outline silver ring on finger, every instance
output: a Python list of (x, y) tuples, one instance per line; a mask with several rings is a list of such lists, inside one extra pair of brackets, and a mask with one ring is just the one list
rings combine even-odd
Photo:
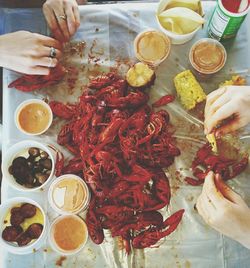
[(55, 58), (56, 56), (56, 49), (53, 47), (51, 47), (50, 50), (50, 56), (51, 58)]
[(65, 15), (59, 15), (59, 19), (66, 20), (67, 18), (68, 17), (64, 14)]
[(53, 67), (53, 58), (52, 57), (48, 58), (50, 59), (49, 66), (48, 65), (49, 68)]

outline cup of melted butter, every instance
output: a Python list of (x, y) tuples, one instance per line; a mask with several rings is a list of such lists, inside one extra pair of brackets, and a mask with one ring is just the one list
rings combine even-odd
[(57, 213), (65, 215), (73, 214), (77, 214), (86, 209), (88, 206), (90, 199), (90, 192), (86, 184), (83, 179), (78, 176), (71, 174), (68, 174), (61, 176), (54, 180), (50, 187), (48, 192), (48, 196), (49, 202), (51, 206)]
[(49, 237), (49, 241), (54, 251), (60, 254), (66, 255), (70, 255), (78, 253), (85, 245), (88, 239), (88, 231), (87, 226), (83, 219), (76, 215), (61, 215), (55, 219), (52, 223), (50, 227)]
[(24, 133), (28, 135), (39, 135), (47, 131), (51, 124), (53, 119), (53, 115), (51, 109), (48, 104), (41, 100), (37, 99), (32, 99), (22, 102), (17, 108), (15, 114), (15, 122), (18, 129)]
[(223, 68), (225, 64), (227, 59), (227, 55), (226, 51), (224, 47), (221, 43), (216, 40), (208, 38), (203, 38), (192, 45), (189, 55), (189, 59), (192, 66), (197, 72), (202, 74), (207, 75), (213, 74), (219, 71)]
[(153, 29), (151, 30), (144, 31), (138, 34), (134, 41), (134, 46), (135, 54), (138, 60), (153, 67), (157, 66), (165, 60), (169, 55), (171, 47), (171, 42), (169, 38), (163, 33)]

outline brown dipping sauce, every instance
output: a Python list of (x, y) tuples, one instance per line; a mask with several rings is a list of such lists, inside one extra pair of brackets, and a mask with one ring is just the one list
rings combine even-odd
[(59, 219), (55, 223), (53, 227), (53, 234), (54, 240), (57, 246), (61, 249), (65, 251), (72, 251), (76, 250), (81, 247), (82, 244), (84, 244), (87, 238), (87, 229), (86, 225), (82, 219), (77, 216), (74, 216), (70, 215), (68, 216), (64, 216)]
[(18, 120), (17, 118), (20, 128), (22, 129), (26, 132), (32, 134), (37, 134), (45, 131), (47, 128), (50, 121), (50, 117), (51, 117), (50, 113), (48, 109), (46, 106), (39, 103), (29, 103), (21, 109), (18, 115)]
[(195, 45), (192, 48), (190, 54), (190, 59), (191, 63), (195, 69), (199, 72), (203, 74), (211, 74), (219, 71), (224, 65), (226, 61), (226, 54), (225, 50), (221, 45), (216, 42), (212, 41), (208, 41), (204, 40), (204, 41), (199, 42)]

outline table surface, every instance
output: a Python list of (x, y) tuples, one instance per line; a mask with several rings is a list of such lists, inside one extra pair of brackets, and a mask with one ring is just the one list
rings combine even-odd
[[(175, 188), (171, 201), (170, 212), (183, 208), (187, 211), (179, 229), (158, 248), (154, 248), (143, 251), (136, 251), (128, 257), (122, 252), (118, 254), (113, 240), (107, 236), (105, 243), (98, 247), (89, 241), (87, 246), (79, 256), (67, 258), (63, 267), (83, 267), (100, 267), (116, 267), (195, 267), (243, 268), (249, 267), (250, 259), (250, 252), (237, 243), (208, 228), (193, 210), (194, 203), (201, 189), (182, 184)], [(91, 49), (93, 40), (97, 39), (97, 47), (93, 50), (97, 52), (101, 49), (109, 56), (110, 64), (114, 63), (115, 55), (134, 57), (132, 43), (135, 35), (142, 30), (150, 26), (158, 27), (152, 16), (155, 6), (151, 4), (147, 5), (132, 4), (128, 5), (113, 5), (93, 7), (90, 6), (81, 10), (82, 25), (74, 39), (78, 41), (84, 39), (87, 43), (87, 52)], [(248, 20), (241, 29), (235, 42), (231, 42), (227, 47), (228, 59), (226, 66), (221, 72), (214, 76), (212, 81), (201, 81), (202, 86), (209, 92), (217, 87), (219, 83), (227, 78), (233, 73), (241, 74), (249, 78), (250, 53), (248, 44), (250, 39), (249, 28), (246, 27)], [(172, 82), (173, 76), (177, 73), (190, 67), (188, 63), (188, 52), (193, 42), (202, 37), (206, 36), (206, 30), (204, 27), (192, 41), (182, 46), (173, 46), (169, 58), (157, 70), (157, 80), (154, 86), (150, 91), (152, 101), (167, 93), (174, 93)], [(35, 96), (31, 94), (24, 94), (7, 88), (7, 84), (17, 77), (15, 73), (4, 70), (4, 134), (5, 140), (3, 148), (5, 152), (10, 145), (27, 137), (18, 132), (13, 121), (14, 108), (23, 100)], [(39, 10), (5, 10), (5, 31), (12, 31), (17, 30), (22, 27), (28, 30), (32, 29), (42, 33), (48, 32), (45, 23)], [(55, 267), (55, 261), (58, 256), (53, 254), (45, 254), (42, 250), (26, 257), (0, 253), (0, 261), (4, 259), (4, 268), (44, 267), (48, 268)], [(175, 125), (182, 123), (181, 119), (200, 127), (199, 132), (203, 137), (201, 123), (184, 111), (177, 101), (167, 107), (171, 115), (171, 122)], [(245, 173), (237, 179), (230, 182), (244, 197), (250, 205), (250, 187)], [(185, 146), (198, 133), (185, 133), (182, 128), (176, 134), (181, 142), (184, 135)], [(2, 192), (4, 200), (19, 194), (13, 191), (5, 184)], [(47, 208), (46, 195), (35, 194), (31, 197), (40, 202)], [(54, 88), (53, 98), (58, 99), (65, 97), (60, 90), (62, 83)], [(172, 174), (183, 161), (179, 158), (177, 162), (169, 171), (172, 187), (174, 182)], [(206, 19), (212, 13), (211, 4), (206, 5)], [(51, 137), (49, 134), (41, 137), (45, 142), (47, 138), (55, 138), (54, 133)], [(32, 17), (41, 18), (31, 25), (30, 23)], [(182, 149), (182, 156), (186, 161), (192, 159), (189, 154), (186, 159)], [(79, 66), (78, 60), (72, 57), (71, 62)], [(45, 89), (42, 93), (49, 94), (51, 91)], [(83, 79), (89, 76), (85, 73), (80, 77)], [(197, 146), (187, 153), (193, 153)], [(167, 215), (170, 211), (166, 210), (162, 211)], [(95, 33), (96, 26), (101, 30)], [(84, 58), (80, 65), (85, 65)], [(110, 27), (110, 23), (116, 27)], [(55, 216), (49, 212), (49, 216)], [(70, 98), (75, 96), (66, 96)]]

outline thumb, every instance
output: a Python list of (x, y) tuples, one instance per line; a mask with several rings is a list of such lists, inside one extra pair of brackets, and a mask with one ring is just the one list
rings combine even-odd
[(240, 195), (235, 192), (224, 182), (219, 174), (216, 174), (214, 179), (216, 187), (221, 193), (225, 198), (234, 203), (239, 205), (245, 203), (241, 197)]

